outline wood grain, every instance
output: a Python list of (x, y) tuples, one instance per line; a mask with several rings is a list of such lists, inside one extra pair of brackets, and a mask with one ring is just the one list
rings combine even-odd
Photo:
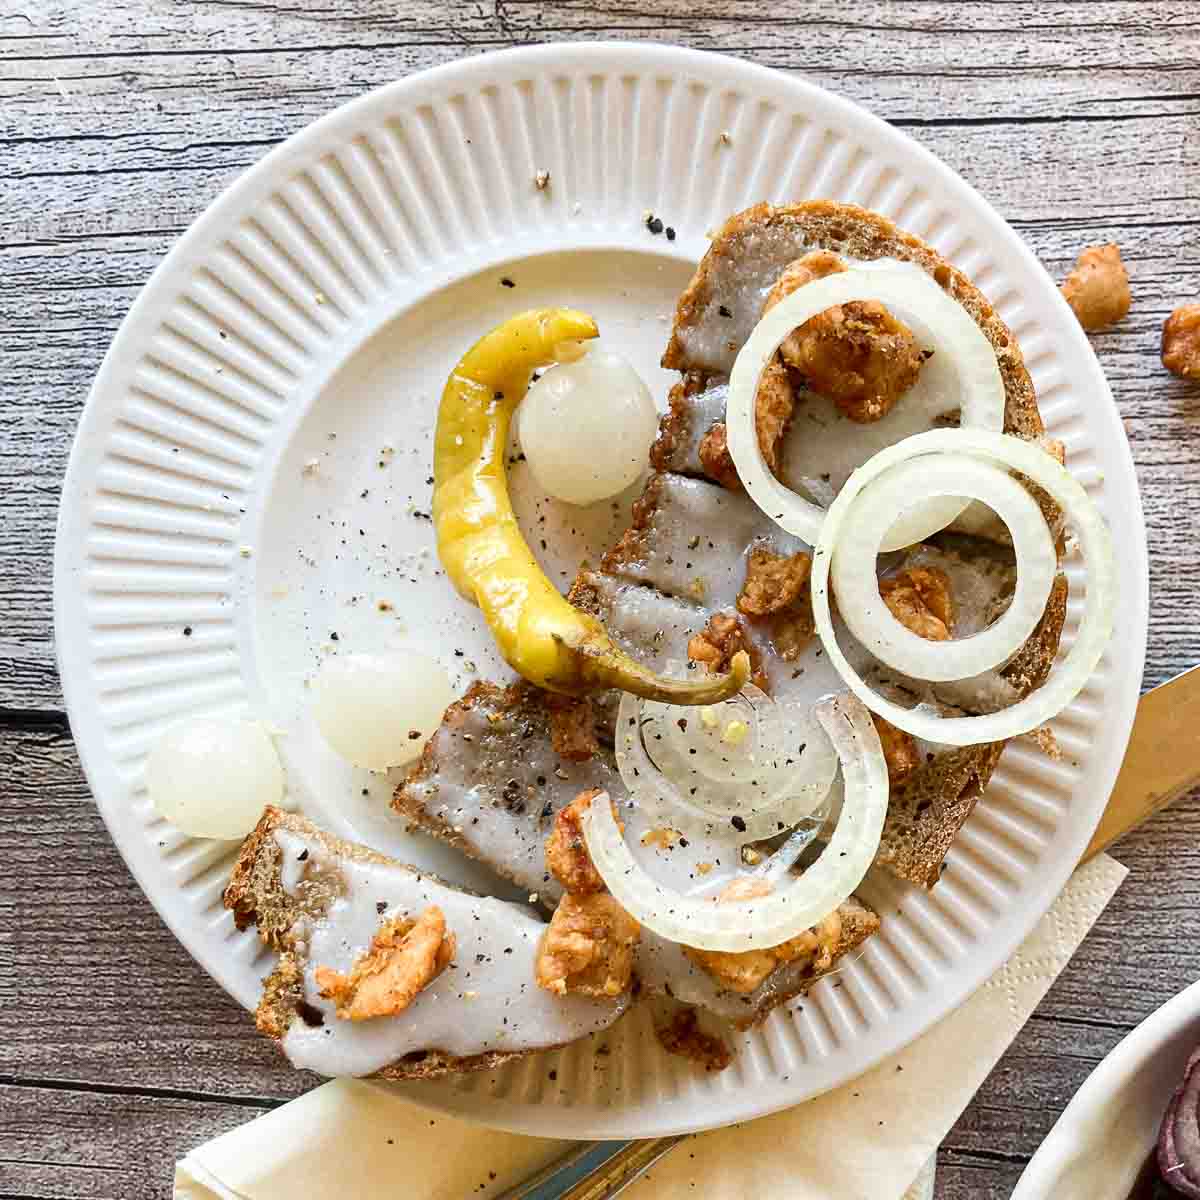
[[(0, 449), (0, 850), (10, 867), (0, 885), (0, 1194), (17, 1198), (165, 1196), (177, 1154), (309, 1086), (254, 1035), (247, 1020), (177, 945), (126, 872), (92, 806), (69, 740), (54, 663), (49, 594), (55, 511), (71, 435), (92, 378), (125, 310), (174, 238), (242, 171), (274, 144), (337, 104), (422, 67), (525, 42), (624, 37), (691, 44), (803, 75), (864, 103), (951, 163), (1013, 222), (1057, 278), (1084, 244), (1117, 240), (1133, 275), (1134, 310), (1118, 328), (1092, 339), (1128, 430), (1141, 484), (1151, 553), (1152, 595), (1147, 687), (1200, 661), (1195, 525), (1200, 514), (1200, 392), (1164, 374), (1156, 350), (1162, 319), (1176, 304), (1200, 297), (1200, 2), (906, 3), (787, 0), (765, 8), (735, 0), (659, 0), (654, 5), (427, 0), (198, 0), (184, 5), (163, 0), (12, 0), (0, 9)], [(1132, 1026), (1200, 972), (1200, 797), (1181, 801), (1118, 847), (1131, 878), (949, 1138), (941, 1154), (940, 1197), (1007, 1197), (1023, 1165), (1088, 1071)]]

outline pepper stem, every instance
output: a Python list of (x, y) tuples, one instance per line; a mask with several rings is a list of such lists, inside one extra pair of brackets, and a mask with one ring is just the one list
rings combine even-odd
[(740, 691), (750, 679), (751, 667), (749, 657), (744, 650), (734, 654), (729, 671), (724, 674), (707, 676), (692, 680), (667, 678), (654, 673), (614, 646), (609, 646), (594, 657), (588, 656), (581, 665), (581, 673), (589, 685), (599, 688), (616, 688), (633, 694), (643, 699), (676, 705), (714, 705), (729, 699)]

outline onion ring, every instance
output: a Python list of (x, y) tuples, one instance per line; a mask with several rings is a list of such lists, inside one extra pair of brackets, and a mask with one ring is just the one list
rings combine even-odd
[[(1058, 568), (1055, 547), (1040, 508), (1028, 491), (1004, 469), (970, 456), (938, 454), (895, 465), (863, 489), (833, 548), (831, 576), (841, 616), (854, 637), (885, 665), (912, 678), (928, 681), (950, 681), (971, 677), (1006, 663), (1032, 634), (1042, 616)], [(1015, 593), (1005, 613), (983, 630), (961, 639), (938, 642), (923, 638), (900, 623), (881, 598), (876, 565), (879, 543), (911, 497), (966, 495), (989, 505), (1011, 531), (1018, 567)]]
[(595, 797), (583, 815), (583, 831), (592, 860), (617, 902), (646, 928), (670, 940), (700, 949), (733, 952), (776, 946), (814, 926), (848, 898), (864, 877), (877, 852), (887, 808), (889, 788), (886, 764), (876, 729), (866, 708), (849, 693), (822, 700), (813, 710), (835, 747), (845, 781), (845, 798), (837, 826), (821, 855), (802, 875), (766, 895), (718, 904), (713, 896), (684, 895), (653, 880), (630, 853), (606, 793)]
[[(832, 665), (864, 704), (892, 724), (920, 739), (959, 746), (1004, 740), (1031, 731), (1055, 716), (1079, 693), (1099, 661), (1112, 634), (1117, 583), (1111, 537), (1101, 515), (1080, 484), (1042, 448), (1014, 437), (971, 429), (939, 429), (916, 435), (880, 452), (851, 476), (831, 507), (814, 551), (811, 580), (813, 610), (817, 630)], [(856, 672), (837, 643), (830, 612), (829, 582), (831, 558), (865, 488), (899, 463), (941, 453), (974, 456), (1018, 471), (1044, 490), (1061, 507), (1078, 540), (1088, 575), (1083, 617), (1073, 645), (1045, 684), (1007, 709), (972, 717), (936, 717), (916, 709), (907, 709), (876, 694)]]
[[(807, 283), (766, 312), (737, 355), (730, 378), (726, 422), (729, 449), (739, 476), (753, 502), (786, 531), (814, 545), (828, 511), (792, 491), (777, 480), (764, 461), (755, 432), (755, 406), (760, 375), (780, 345), (794, 329), (830, 307), (855, 301), (878, 300), (893, 308), (935, 352), (951, 359), (957, 365), (961, 395), (960, 420), (963, 427), (1000, 431), (1003, 425), (1005, 391), (993, 348), (967, 312), (918, 267), (900, 262), (857, 267)], [(967, 507), (967, 498), (943, 497), (909, 507), (883, 540), (881, 550), (893, 550), (908, 546), (945, 527)]]
[(704, 711), (644, 703), (627, 692), (622, 698), (617, 717), (616, 759), (620, 776), (639, 808), (650, 820), (697, 838), (710, 835), (716, 825), (728, 828), (735, 817), (739, 843), (774, 837), (811, 816), (828, 795), (839, 761), (824, 731), (809, 713), (783, 712), (783, 707), (751, 684), (736, 698), (717, 707), (712, 734), (719, 738), (718, 731), (736, 709), (752, 719), (744, 745), (721, 756), (703, 743), (717, 739), (703, 730)]

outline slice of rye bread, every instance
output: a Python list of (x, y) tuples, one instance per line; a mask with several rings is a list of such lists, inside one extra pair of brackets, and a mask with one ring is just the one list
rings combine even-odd
[[(281, 829), (317, 840), (335, 856), (409, 870), (404, 864), (361, 845), (347, 842), (323, 831), (302, 816), (268, 806), (255, 829), (245, 839), (222, 899), (226, 908), (230, 910), (240, 931), (256, 925), (260, 938), (279, 955), (277, 965), (264, 982), (264, 990), (256, 1011), (256, 1028), (276, 1041), (281, 1041), (303, 1009), (303, 956), (296, 950), (296, 923), (321, 914), (334, 896), (332, 888), (323, 893), (319, 886), (307, 888), (303, 902), (285, 891), (282, 882), (282, 852), (273, 834)], [(495, 1051), (460, 1057), (432, 1048), (411, 1053), (377, 1071), (377, 1077), (398, 1080), (429, 1078), (470, 1071), (489, 1070), (536, 1051)], [(442, 886), (455, 887), (439, 879)], [(424, 872), (427, 879), (437, 878)]]
[[(982, 292), (938, 252), (881, 215), (859, 207), (827, 201), (811, 201), (777, 206), (761, 203), (732, 216), (720, 228), (678, 303), (673, 328), (661, 365), (681, 371), (650, 458), (657, 471), (697, 472), (699, 442), (711, 424), (724, 418), (725, 380), (733, 358), (760, 315), (757, 308), (740, 310), (725, 303), (724, 290), (749, 260), (772, 281), (791, 261), (812, 249), (826, 249), (860, 260), (897, 259), (920, 266), (969, 313), (995, 351), (1005, 393), (1004, 431), (1027, 440), (1044, 440), (1044, 429), (1033, 384), (1016, 340)], [(943, 751), (893, 789), (878, 860), (900, 877), (932, 888), (939, 877), (946, 851), (987, 785), (1004, 746), (1000, 742)], [(1068, 584), (1061, 574), (1055, 581), (1039, 627), (1001, 674), (1022, 697), (1043, 683), (1053, 665), (1065, 617)], [(652, 504), (652, 479), (628, 537), (630, 553), (637, 553), (638, 530)], [(689, 336), (707, 323), (728, 335), (724, 347), (713, 353), (713, 340)], [(1041, 489), (1030, 487), (1056, 533), (1061, 514)], [(582, 576), (572, 594), (578, 604), (589, 594)], [(620, 568), (611, 551), (604, 568)]]
[[(544, 841), (551, 827), (551, 814), (574, 796), (586, 776), (569, 783), (541, 773), (550, 738), (543, 696), (524, 681), (505, 689), (482, 681), (447, 711), (441, 727), (406, 780), (396, 788), (392, 807), (425, 831), (490, 867), (494, 872), (537, 896), (551, 909), (563, 892), (558, 882), (545, 872)], [(744, 997), (721, 992), (707, 982), (700, 969), (680, 957), (671, 969), (691, 977), (692, 1001), (744, 1027), (763, 1019), (773, 1007), (807, 990), (824, 972), (813, 972), (811, 960), (799, 959), (775, 970), (754, 993)], [(841, 924), (832, 967), (878, 928), (878, 916), (853, 895), (839, 909)], [(602, 742), (593, 761), (572, 767), (592, 773), (590, 786), (624, 790), (614, 768), (610, 721), (600, 720), (597, 731)], [(652, 990), (661, 991), (662, 969), (645, 973), (640, 951), (635, 971)], [(470, 789), (446, 805), (444, 791), (457, 788), (468, 756)], [(475, 836), (474, 817), (492, 809), (485, 836)], [(531, 796), (532, 804), (505, 803), (501, 779), (514, 796)], [(465, 747), (459, 739), (469, 727), (471, 740)], [(673, 974), (666, 975), (667, 986), (677, 982)]]
[[(730, 217), (717, 232), (692, 279), (678, 301), (671, 337), (661, 363), (684, 376), (671, 393), (669, 410), (650, 458), (658, 469), (680, 470), (685, 460), (694, 464), (700, 439), (715, 419), (714, 410), (724, 403), (723, 388), (712, 396), (713, 384), (723, 385), (737, 352), (761, 314), (759, 310), (722, 304), (724, 285), (743, 278), (747, 261), (775, 279), (790, 262), (813, 249), (829, 250), (857, 260), (897, 259), (921, 267), (969, 313), (994, 349), (1005, 392), (1004, 431), (1025, 440), (1044, 441), (1045, 428), (1037, 405), (1035, 389), (1018, 343), (985, 296), (970, 279), (919, 238), (898, 228), (886, 217), (854, 205), (818, 200), (776, 206), (762, 202)], [(1026, 481), (1057, 537), (1061, 530), (1061, 512), (1045, 493)], [(701, 352), (702, 339), (692, 336), (708, 326), (726, 334), (724, 354)], [(1006, 540), (1007, 529), (993, 520), (991, 535)], [(971, 506), (978, 528), (979, 506)]]
[(595, 754), (584, 762), (571, 761), (555, 752), (547, 694), (522, 679), (507, 687), (480, 680), (447, 709), (440, 724), (423, 749), (421, 757), (394, 791), (391, 807), (416, 826), (488, 866), (497, 875), (529, 893), (536, 893), (551, 909), (563, 892), (560, 884), (546, 870), (543, 848), (556, 812), (585, 790), (620, 788), (612, 749), (612, 715), (597, 708), (595, 726), (598, 742)]
[(879, 930), (881, 922), (877, 913), (857, 896), (853, 894), (838, 906), (838, 936), (830, 952), (830, 966), (815, 970), (815, 956), (806, 955), (777, 967), (751, 993), (738, 993), (721, 988), (703, 969), (681, 956), (674, 968), (676, 974), (668, 975), (665, 980), (643, 967), (643, 988), (652, 994), (667, 995), (706, 1010), (744, 1031), (761, 1024), (776, 1007), (807, 993), (821, 979), (845, 969), (845, 958)]
[[(750, 333), (761, 312), (735, 312), (728, 318), (712, 312), (723, 303), (713, 289), (725, 275), (737, 272), (738, 264), (756, 260), (759, 270), (773, 270), (772, 281), (792, 261), (810, 250), (825, 249), (860, 260), (895, 259), (919, 265), (970, 314), (995, 350), (1005, 390), (1005, 431), (1033, 440), (1045, 433), (1034, 388), (1016, 340), (982, 292), (962, 273), (925, 242), (897, 227), (886, 217), (854, 205), (818, 200), (775, 206), (763, 202), (730, 217), (717, 232), (691, 281), (678, 301), (671, 337), (661, 362), (665, 368), (726, 375), (735, 355)], [(736, 348), (723, 357), (699, 355), (688, 344), (688, 331), (696, 329), (706, 320), (718, 322)], [(774, 266), (761, 266), (765, 256)]]

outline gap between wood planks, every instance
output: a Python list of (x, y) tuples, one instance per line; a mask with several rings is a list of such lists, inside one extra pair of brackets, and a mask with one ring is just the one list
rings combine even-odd
[(85, 1093), (109, 1096), (125, 1096), (156, 1099), (167, 1099), (201, 1103), (209, 1103), (267, 1111), (279, 1108), (289, 1100), (266, 1097), (244, 1096), (140, 1085), (124, 1085), (97, 1083), (80, 1080), (61, 1080), (39, 1077), (23, 1077), (0, 1074), (0, 1087), (22, 1088)]
[(0, 705), (0, 727), (15, 730), (54, 730), (70, 735), (69, 721), (65, 710), (41, 708), (23, 709)]

